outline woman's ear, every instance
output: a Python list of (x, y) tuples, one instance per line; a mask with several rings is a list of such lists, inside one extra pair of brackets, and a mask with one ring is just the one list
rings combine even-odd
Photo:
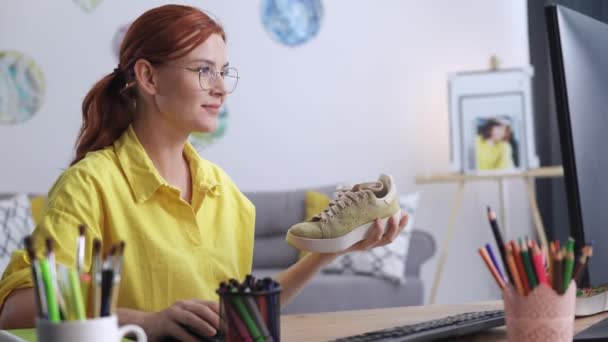
[(158, 92), (158, 80), (154, 66), (145, 59), (138, 59), (134, 65), (135, 79), (139, 87), (140, 91), (149, 95), (156, 95)]

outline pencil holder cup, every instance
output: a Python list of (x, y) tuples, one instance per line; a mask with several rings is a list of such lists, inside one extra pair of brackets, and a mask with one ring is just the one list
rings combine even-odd
[(265, 341), (280, 342), (280, 297), (281, 287), (268, 290), (244, 292), (240, 291), (236, 292), (231, 292), (218, 290), (220, 301), (220, 309), (221, 335), (224, 341), (254, 341), (258, 342)]
[(519, 295), (514, 288), (510, 285), (505, 288), (503, 295), (508, 341), (550, 341), (554, 342), (565, 341), (573, 341), (574, 318), (576, 293), (576, 285), (573, 280), (564, 294), (560, 295), (554, 290), (542, 283), (526, 296)]
[(146, 342), (147, 338), (145, 333), (141, 327), (134, 325), (126, 325), (119, 328), (116, 316), (109, 316), (100, 318), (78, 321), (65, 321), (57, 323), (44, 319), (37, 318), (36, 323), (36, 329), (37, 341), (46, 342), (74, 342), (78, 341), (97, 342), (119, 342), (128, 334), (133, 333), (136, 337), (138, 342)]

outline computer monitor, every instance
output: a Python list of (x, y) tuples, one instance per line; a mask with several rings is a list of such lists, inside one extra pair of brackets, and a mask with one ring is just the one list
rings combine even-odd
[(567, 198), (570, 220), (570, 231), (579, 248), (586, 242), (595, 241), (593, 254), (588, 264), (587, 271), (579, 287), (597, 286), (608, 282), (608, 268), (605, 264), (608, 260), (608, 25), (578, 12), (559, 6), (552, 5), (546, 7), (546, 17), (555, 96)]

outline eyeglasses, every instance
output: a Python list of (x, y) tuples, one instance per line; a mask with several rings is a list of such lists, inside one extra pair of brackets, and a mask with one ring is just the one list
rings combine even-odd
[(217, 71), (214, 66), (206, 66), (195, 68), (186, 67), (165, 63), (162, 64), (171, 67), (183, 69), (198, 73), (199, 83), (200, 86), (203, 91), (207, 91), (213, 88), (214, 83), (219, 79), (222, 81), (228, 94), (232, 93), (236, 88), (239, 78), (237, 69), (233, 67), (226, 68), (221, 71)]

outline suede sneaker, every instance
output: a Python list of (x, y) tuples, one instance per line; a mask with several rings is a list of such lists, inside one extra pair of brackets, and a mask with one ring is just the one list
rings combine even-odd
[(393, 215), (399, 221), (401, 215), (396, 188), (391, 176), (381, 174), (377, 182), (363, 183), (338, 190), (336, 199), (331, 202), (325, 210), (307, 221), (296, 224), (288, 230), (286, 239), (289, 244), (300, 250), (324, 253), (333, 253), (343, 251), (359, 241), (363, 240), (376, 219), (380, 218), (383, 229), (387, 220)]

